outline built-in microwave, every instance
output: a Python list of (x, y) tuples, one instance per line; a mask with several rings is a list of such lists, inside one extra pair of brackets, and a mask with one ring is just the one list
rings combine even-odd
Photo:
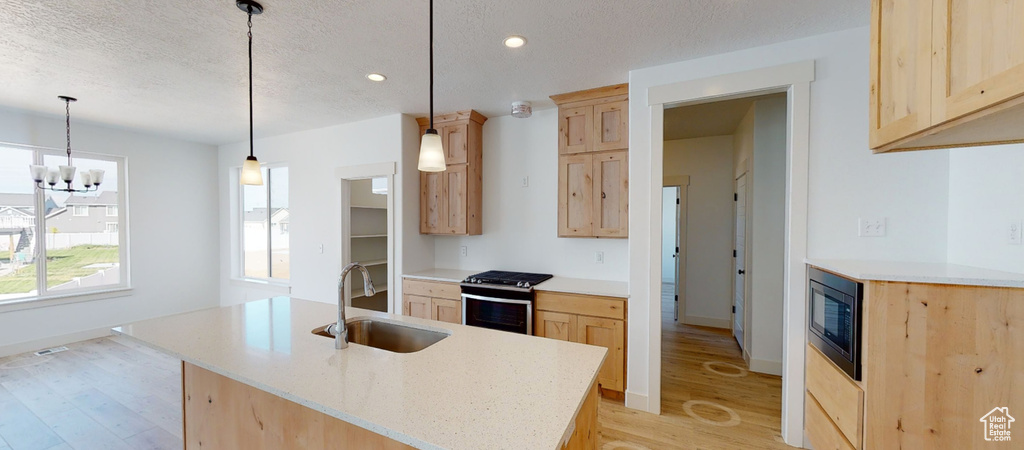
[(808, 338), (812, 344), (855, 380), (861, 380), (861, 369), (860, 350), (863, 290), (862, 283), (835, 275), (809, 266), (808, 271), (809, 293), (809, 331)]

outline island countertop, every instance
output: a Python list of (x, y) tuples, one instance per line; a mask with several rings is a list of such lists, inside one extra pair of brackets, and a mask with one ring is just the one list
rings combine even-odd
[(417, 448), (438, 449), (558, 448), (572, 432), (572, 424), (600, 369), (607, 350), (598, 347), (351, 308), (347, 308), (347, 318), (370, 317), (451, 333), (448, 337), (420, 352), (401, 354), (355, 344), (343, 350), (334, 350), (334, 340), (314, 335), (311, 331), (332, 321), (337, 313), (337, 305), (280, 297), (148, 320), (113, 328), (115, 332), (171, 354), (187, 362)]

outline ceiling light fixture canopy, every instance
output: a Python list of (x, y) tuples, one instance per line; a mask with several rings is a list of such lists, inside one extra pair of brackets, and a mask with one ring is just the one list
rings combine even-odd
[(253, 81), (252, 58), (252, 16), (261, 14), (264, 11), (262, 5), (255, 1), (251, 0), (236, 0), (236, 6), (248, 15), (248, 48), (249, 70), (249, 96), (250, 154), (245, 160), (242, 167), (240, 178), (241, 185), (263, 185), (263, 180), (261, 167), (259, 162), (254, 155), (253, 120)]
[(418, 165), (418, 170), (425, 172), (441, 172), (446, 170), (445, 157), (441, 138), (434, 127), (433, 94), (434, 81), (433, 76), (433, 0), (429, 0), (429, 6), (430, 10), (429, 14), (430, 22), (429, 29), (430, 39), (429, 37), (430, 47), (429, 55), (430, 63), (430, 125), (422, 137)]
[[(81, 182), (85, 189), (74, 189), (72, 185), (77, 169), (72, 165), (71, 148), (70, 113), (70, 103), (78, 100), (68, 96), (58, 96), (58, 98), (66, 104), (66, 141), (67, 165), (58, 166), (59, 170), (49, 169), (44, 165), (29, 165), (30, 173), (37, 189), (74, 193), (94, 192), (98, 189), (103, 180), (104, 170), (97, 169), (81, 171)], [(56, 188), (57, 181), (62, 179), (65, 183), (65, 188)]]

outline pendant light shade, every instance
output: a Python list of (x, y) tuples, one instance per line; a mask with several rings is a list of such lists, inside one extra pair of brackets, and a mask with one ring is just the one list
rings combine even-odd
[(446, 170), (445, 154), (443, 150), (441, 137), (435, 130), (431, 129), (426, 131), (422, 137), (420, 151), (419, 155), (418, 170), (426, 172), (440, 172)]
[(419, 155), (418, 170), (425, 172), (441, 172), (446, 170), (446, 164), (442, 141), (433, 124), (434, 115), (433, 108), (433, 0), (429, 0), (430, 10), (429, 14), (430, 22), (429, 28), (430, 32), (430, 48), (429, 52), (430, 66), (430, 125), (422, 137)]
[(240, 179), (240, 183), (243, 185), (262, 185), (263, 183), (261, 166), (257, 159), (252, 156), (246, 158), (243, 164)]
[(263, 6), (252, 0), (236, 0), (236, 6), (248, 15), (248, 47), (249, 69), (249, 105), (250, 139), (250, 153), (244, 162), (240, 177), (240, 183), (243, 185), (263, 185), (262, 173), (259, 161), (254, 155), (253, 120), (253, 81), (252, 58), (252, 15), (263, 13)]

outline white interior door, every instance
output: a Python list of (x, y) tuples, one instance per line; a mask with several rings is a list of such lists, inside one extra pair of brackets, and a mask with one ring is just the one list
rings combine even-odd
[(735, 180), (735, 226), (734, 288), (733, 311), (733, 334), (742, 350), (744, 339), (744, 322), (745, 276), (745, 252), (746, 246), (745, 242), (746, 220), (746, 172)]

